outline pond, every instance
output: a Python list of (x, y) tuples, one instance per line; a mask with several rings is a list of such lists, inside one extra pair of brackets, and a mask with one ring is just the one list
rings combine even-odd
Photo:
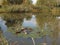
[[(0, 16), (0, 27), (1, 27), (0, 31), (2, 31), (2, 36), (4, 36), (4, 38), (8, 41), (8, 45), (33, 45), (33, 44), (36, 45), (60, 45), (59, 41), (60, 43), (60, 16), (56, 16), (52, 15), (53, 16), (47, 15), (42, 15), (38, 13), (36, 14), (37, 13), (32, 14), (34, 13), (18, 13), (20, 14), (16, 13), (1, 13)], [(34, 38), (33, 42), (32, 40), (31, 36), (32, 37)], [(34, 43), (35, 43), (36, 44), (34, 44)]]

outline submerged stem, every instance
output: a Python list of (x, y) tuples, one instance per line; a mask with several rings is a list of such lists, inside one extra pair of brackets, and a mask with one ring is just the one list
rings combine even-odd
[(32, 41), (33, 41), (33, 45), (35, 45), (35, 41), (33, 37), (31, 37)]

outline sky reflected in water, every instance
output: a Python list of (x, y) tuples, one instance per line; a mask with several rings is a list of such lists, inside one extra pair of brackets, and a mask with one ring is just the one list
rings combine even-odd
[(7, 26), (4, 24), (7, 22), (0, 17), (0, 26), (2, 31), (5, 32), (7, 30)]
[(32, 27), (30, 28), (38, 26), (37, 25), (36, 19), (35, 15), (32, 15), (31, 19), (29, 20), (28, 20), (25, 18), (24, 18), (22, 26), (25, 27)]

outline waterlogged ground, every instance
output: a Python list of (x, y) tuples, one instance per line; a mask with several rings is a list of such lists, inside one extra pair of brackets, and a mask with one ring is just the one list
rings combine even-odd
[[(33, 37), (35, 41), (35, 45), (60, 45), (59, 41), (60, 43), (60, 17), (58, 16), (54, 16), (44, 15), (44, 16), (40, 14), (36, 13), (38, 14), (28, 13), (22, 13), (24, 14), (20, 13), (22, 14), (18, 14), (14, 13), (16, 14), (0, 14), (0, 18), (1, 16), (0, 21), (0, 25), (2, 33), (1, 32), (2, 36), (5, 36), (3, 37), (7, 40), (8, 44), (9, 45), (33, 45), (33, 41), (32, 41), (31, 37)], [(29, 28), (25, 30), (28, 30), (26, 31), (27, 33), (26, 35), (24, 31), (22, 32), (21, 32), (18, 31), (21, 31), (22, 28)], [(18, 32), (20, 32), (19, 33), (15, 33)], [(31, 31), (30, 32), (30, 30), (31, 30)]]

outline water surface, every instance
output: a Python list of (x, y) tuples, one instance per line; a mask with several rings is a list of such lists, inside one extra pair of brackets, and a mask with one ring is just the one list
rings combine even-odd
[[(44, 37), (43, 34), (41, 34), (42, 36), (41, 37), (37, 36), (39, 37), (35, 36), (36, 38), (35, 39), (36, 45), (41, 45), (39, 44), (44, 45), (41, 43), (46, 43), (46, 45), (60, 45), (59, 41), (60, 43), (60, 20), (59, 16), (51, 16), (47, 15), (49, 16), (46, 15), (44, 16), (40, 14), (33, 14), (27, 13), (25, 14), (0, 14), (0, 17), (3, 17), (1, 18), (0, 19), (0, 26), (2, 30), (2, 31), (6, 33), (3, 33), (4, 37), (8, 40), (9, 45), (14, 42), (17, 41), (17, 44), (20, 45), (33, 45), (31, 38), (27, 37), (29, 38), (23, 38), (16, 35), (10, 32), (8, 32), (9, 27), (14, 27), (14, 31), (18, 29), (17, 28), (21, 29), (22, 27), (25, 28), (32, 28), (34, 31), (33, 30), (34, 34), (37, 34), (35, 33), (39, 31), (43, 31), (47, 32)], [(5, 23), (5, 21), (6, 21), (6, 22)], [(8, 31), (6, 31), (6, 30), (7, 30)], [(22, 36), (23, 36), (23, 35), (22, 34)], [(20, 42), (21, 42), (21, 43), (20, 44)]]

